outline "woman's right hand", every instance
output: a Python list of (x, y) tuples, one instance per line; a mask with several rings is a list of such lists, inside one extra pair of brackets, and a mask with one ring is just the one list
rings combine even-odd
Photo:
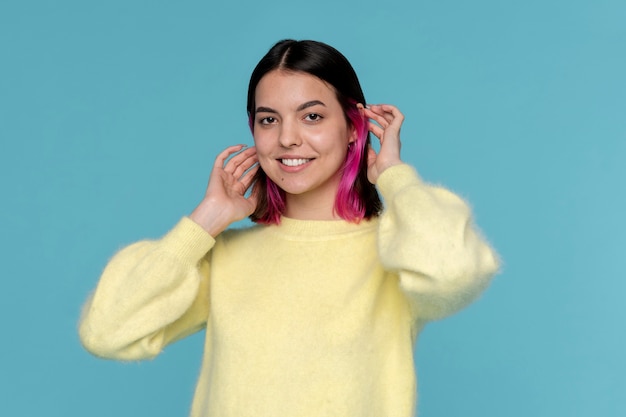
[(227, 148), (216, 157), (204, 198), (191, 214), (190, 218), (208, 232), (211, 236), (215, 237), (224, 230), (232, 223), (243, 219), (253, 213), (257, 202), (254, 193), (247, 198), (245, 194), (252, 184), (254, 176), (258, 168), (258, 161), (255, 147), (245, 148), (245, 145), (236, 145)]

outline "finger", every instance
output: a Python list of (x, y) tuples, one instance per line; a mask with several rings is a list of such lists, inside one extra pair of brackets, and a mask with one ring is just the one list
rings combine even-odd
[(240, 181), (246, 190), (248, 190), (252, 184), (254, 180), (255, 175), (259, 169), (259, 165), (257, 164), (246, 172), (240, 179)]
[(368, 130), (382, 142), (383, 137), (384, 133), (384, 129), (375, 123), (369, 122), (368, 126)]
[(391, 122), (402, 124), (404, 120), (404, 116), (397, 107), (392, 105), (387, 104), (383, 104), (379, 106), (385, 114), (385, 118)]
[(225, 163), (224, 167), (224, 171), (237, 177), (243, 173), (243, 171), (238, 175), (235, 174), (235, 172), (242, 163), (251, 157), (256, 157), (256, 147), (251, 147), (242, 150), (238, 153), (233, 156)]
[(368, 166), (372, 166), (376, 160), (377, 159), (377, 155), (376, 152), (371, 145), (369, 147), (368, 145), (367, 156), (367, 162)]
[(234, 172), (237, 168), (243, 164), (247, 163), (248, 160), (257, 158), (256, 147), (252, 146), (253, 147), (248, 147), (233, 155), (226, 162), (224, 168)]
[(399, 122), (401, 123), (403, 121), (404, 117), (397, 107), (392, 105), (384, 104), (379, 104), (381, 105), (376, 105), (374, 110), (380, 115), (385, 118), (388, 123)]
[(395, 119), (395, 115), (394, 117), (393, 113), (387, 111), (383, 111), (382, 116), (390, 125)]
[(400, 132), (404, 120), (404, 116), (395, 106), (389, 105), (379, 105), (381, 111), (384, 111), (385, 117), (389, 122), (385, 129), (385, 138), (394, 138), (399, 140)]
[(367, 109), (371, 112), (379, 116), (380, 117), (384, 117), (385, 115), (385, 110), (383, 109), (383, 105), (377, 104), (371, 104), (373, 105), (369, 105)]
[(258, 158), (256, 154), (257, 153), (254, 153), (239, 164), (233, 173), (233, 176), (238, 179), (240, 179), (252, 166), (258, 162)]
[(377, 123), (384, 128), (389, 122), (384, 118), (383, 113), (380, 109), (375, 106), (372, 106), (369, 108), (364, 109), (365, 116), (369, 119), (373, 120)]
[(241, 144), (239, 145), (235, 145), (227, 147), (226, 149), (216, 156), (214, 164), (215, 167), (220, 167), (220, 168), (224, 166), (224, 162), (233, 154), (237, 152), (238, 152), (246, 146)]
[(384, 118), (383, 112), (376, 108), (378, 106), (372, 106), (370, 109), (366, 108), (365, 110), (365, 114), (368, 118), (373, 120), (377, 123), (382, 127), (385, 128), (389, 125), (389, 121)]
[(382, 104), (378, 105), (383, 111), (393, 113), (396, 115), (400, 115), (402, 114), (398, 108), (399, 107), (389, 104)]

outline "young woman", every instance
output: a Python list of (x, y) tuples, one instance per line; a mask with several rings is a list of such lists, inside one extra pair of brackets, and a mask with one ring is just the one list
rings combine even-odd
[[(425, 184), (411, 167), (400, 160), (400, 128), (404, 117), (394, 105), (367, 105), (356, 75), (345, 57), (328, 45), (312, 41), (285, 40), (276, 44), (258, 64), (250, 79), (247, 108), (255, 147), (231, 146), (217, 156), (203, 201), (160, 240), (139, 242), (120, 251), (108, 264), (94, 293), (86, 305), (80, 325), (80, 338), (88, 350), (101, 357), (131, 360), (155, 357), (168, 344), (206, 327), (204, 358), (192, 407), (191, 416), (388, 416), (409, 417), (414, 415), (416, 396), (413, 348), (417, 335), (426, 322), (448, 315), (467, 305), (484, 289), (497, 269), (497, 258), (473, 226), (469, 207), (458, 197), (445, 189)], [(248, 216), (258, 224), (244, 229), (228, 229), (229, 225)], [(381, 142), (378, 154), (370, 146), (369, 131)], [(384, 211), (377, 190), (385, 197)]]

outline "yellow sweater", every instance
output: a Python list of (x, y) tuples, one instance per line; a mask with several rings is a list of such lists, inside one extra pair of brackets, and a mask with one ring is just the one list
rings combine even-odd
[(415, 411), (416, 385), (412, 351), (415, 338), (425, 322), (451, 314), (469, 303), (485, 288), (498, 265), (495, 255), (473, 227), (468, 206), (448, 190), (425, 185), (410, 166), (400, 165), (385, 170), (377, 183), (388, 207), (379, 219), (354, 224), (342, 221), (302, 221), (284, 218), (279, 226), (255, 226), (240, 230), (228, 230), (214, 239), (186, 217), (161, 240), (139, 242), (120, 251), (107, 265), (95, 292), (86, 305), (80, 327), (81, 340), (89, 351), (101, 357), (129, 360), (155, 357), (167, 344), (206, 327), (204, 357), (190, 416), (246, 417), (307, 416), (412, 417)]

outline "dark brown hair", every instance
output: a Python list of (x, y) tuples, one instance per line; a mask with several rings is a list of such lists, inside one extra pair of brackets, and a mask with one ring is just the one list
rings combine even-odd
[[(247, 111), (251, 130), (254, 130), (255, 102), (256, 86), (267, 73), (277, 69), (310, 74), (320, 79), (333, 87), (337, 98), (343, 109), (348, 124), (357, 130), (358, 138), (350, 148), (342, 168), (343, 172), (335, 203), (335, 210), (338, 215), (346, 220), (358, 223), (363, 218), (367, 219), (379, 215), (382, 210), (382, 203), (375, 187), (367, 178), (367, 151), (370, 145), (370, 138), (368, 130), (368, 120), (363, 117), (356, 106), (358, 102), (365, 105), (366, 101), (356, 73), (347, 59), (336, 49), (326, 44), (310, 40), (282, 40), (275, 44), (259, 62), (253, 71), (250, 79), (247, 98)], [(258, 201), (256, 209), (249, 219), (255, 222), (269, 224), (278, 224), (285, 207), (285, 193), (259, 168), (256, 175), (253, 192), (257, 195)]]

